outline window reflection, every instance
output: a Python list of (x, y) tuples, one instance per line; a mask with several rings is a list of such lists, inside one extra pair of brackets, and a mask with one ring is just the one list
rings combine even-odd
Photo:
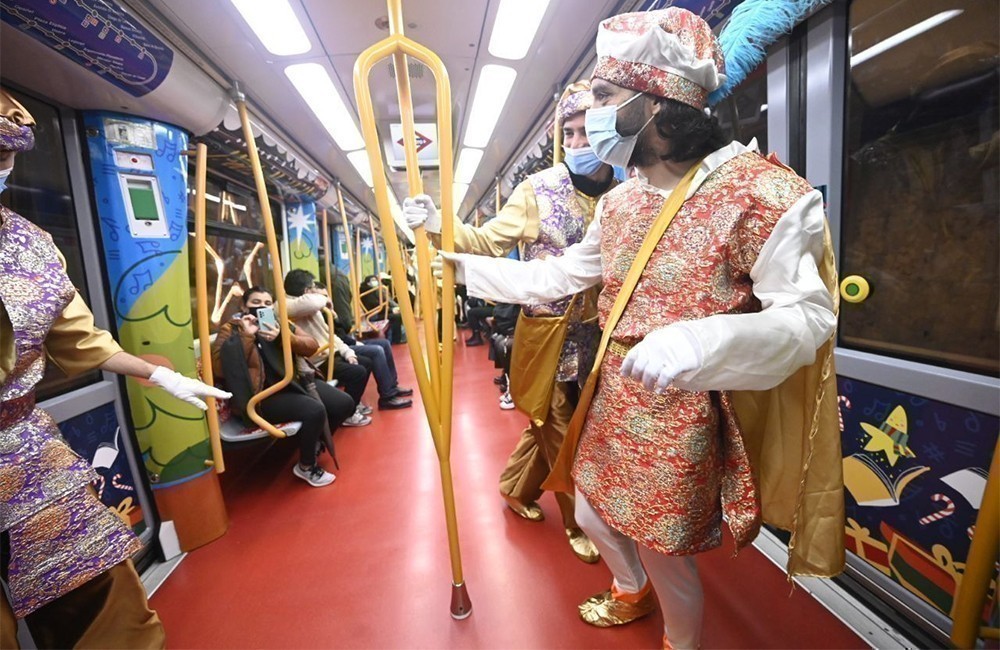
[[(86, 302), (90, 303), (83, 265), (83, 259), (71, 189), (65, 150), (58, 111), (55, 107), (18, 92), (10, 91), (16, 100), (22, 103), (35, 120), (35, 148), (29, 151), (17, 154), (7, 190), (0, 194), (0, 203), (47, 231), (66, 260), (66, 273)], [(47, 363), (45, 376), (38, 386), (38, 399), (43, 400), (100, 380), (100, 371), (92, 371), (70, 379), (52, 363)]]
[(717, 109), (720, 125), (737, 141), (743, 144), (747, 144), (756, 137), (761, 153), (768, 154), (767, 127), (767, 65), (766, 61), (752, 72), (743, 83), (739, 85), (729, 97), (721, 102)]
[(920, 0), (893, 1), (857, 0), (850, 7), (851, 51), (846, 128), (846, 192), (842, 236), (841, 275), (859, 274), (871, 283), (872, 295), (862, 304), (841, 304), (841, 344), (848, 346), (991, 375), (998, 374), (1000, 321), (998, 233), (1000, 145), (998, 138), (998, 6), (996, 2)]

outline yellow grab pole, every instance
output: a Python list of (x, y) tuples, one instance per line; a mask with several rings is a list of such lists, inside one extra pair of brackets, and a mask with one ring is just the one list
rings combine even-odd
[(381, 252), (378, 241), (374, 224), (373, 216), (369, 212), (368, 217), (370, 230), (372, 234), (373, 248), (373, 254), (375, 261), (375, 273), (377, 277), (382, 273), (383, 269), (381, 256)]
[(501, 185), (501, 180), (499, 176), (495, 176), (495, 216), (497, 216), (502, 208)]
[(559, 164), (562, 160), (563, 156), (562, 145), (563, 137), (561, 123), (558, 112), (558, 97), (557, 97), (553, 127), (553, 165)]
[[(454, 209), (452, 196), (453, 162), (451, 95), (447, 71), (439, 57), (429, 50), (404, 36), (401, 0), (387, 0), (390, 35), (360, 54), (354, 68), (354, 85), (362, 129), (373, 177), (376, 202), (397, 295), (405, 295), (407, 291), (405, 269), (401, 258), (385, 180), (385, 171), (368, 80), (374, 64), (389, 56), (393, 57), (403, 127), (410, 197), (423, 192), (417, 163), (415, 132), (406, 61), (407, 55), (425, 64), (434, 74), (437, 86), (436, 109), (439, 135), (442, 230), (442, 248), (446, 251), (454, 251), (453, 232)], [(446, 263), (443, 271), (442, 304), (449, 306), (442, 316), (443, 349), (438, 353), (436, 330), (431, 322), (425, 322), (426, 359), (416, 336), (409, 336), (407, 341), (439, 462), (452, 570), (451, 615), (460, 620), (472, 613), (462, 570), (450, 459), (452, 408), (454, 305), (454, 268)], [(418, 291), (428, 321), (435, 315), (436, 284), (431, 276), (428, 240), (423, 228), (416, 228), (415, 235), (420, 283)], [(400, 307), (407, 332), (416, 333), (416, 324), (410, 300), (401, 300)], [(439, 391), (434, 390), (434, 373), (440, 373)]]
[(358, 272), (355, 267), (355, 257), (353, 249), (351, 245), (350, 228), (344, 204), (342, 189), (338, 181), (337, 190), (338, 205), (344, 230), (345, 244), (345, 249), (347, 253), (349, 268), (349, 282), (351, 283), (352, 305), (355, 331), (360, 332), (361, 323), (360, 325), (361, 313), (359, 291), (360, 280), (358, 276)]
[[(328, 216), (326, 208), (322, 208), (323, 243), (325, 252), (325, 281), (327, 293), (331, 300), (334, 293), (334, 288), (332, 284), (331, 271), (331, 262), (332, 250), (330, 244)], [(327, 382), (333, 379), (335, 356), (335, 349), (334, 345), (335, 335), (334, 317), (332, 311), (328, 309), (326, 311), (328, 330)]]
[(258, 403), (281, 390), (291, 382), (295, 370), (291, 351), (290, 330), (288, 320), (281, 262), (268, 195), (251, 125), (244, 100), (241, 93), (236, 100), (256, 187), (264, 225), (274, 284), (284, 368), (284, 377), (277, 382), (251, 397), (246, 406), (247, 413), (252, 421), (271, 435), (278, 438), (285, 438), (286, 434), (259, 415), (256, 409)]
[[(196, 146), (195, 241), (194, 254), (195, 258), (196, 304), (198, 319), (198, 334), (202, 367), (202, 380), (209, 385), (214, 385), (214, 377), (211, 351), (209, 323), (210, 319), (207, 295), (207, 272), (205, 254), (207, 249), (206, 228), (207, 145), (199, 142)], [(216, 399), (208, 396), (205, 401), (208, 407), (206, 414), (213, 460), (211, 461), (216, 473), (224, 473), (225, 465), (222, 450)]]
[[(418, 275), (425, 290), (418, 293), (425, 322), (424, 332), (427, 364), (430, 371), (430, 380), (434, 401), (440, 401), (440, 367), (441, 357), (438, 344), (437, 329), (432, 322), (437, 316), (437, 302), (436, 282), (430, 270), (430, 242), (423, 228), (417, 228), (414, 232), (418, 264)], [(392, 63), (395, 70), (396, 86), (402, 121), (407, 180), (411, 197), (424, 193), (419, 168), (414, 121), (412, 117), (412, 99), (405, 51), (395, 46), (392, 50)], [(404, 40), (402, 19), (401, 0), (388, 0), (389, 8), (390, 38), (395, 35)], [(390, 216), (390, 227), (395, 233), (395, 226)], [(438, 146), (443, 146), (443, 140)]]
[(954, 603), (951, 642), (958, 648), (974, 648), (980, 635), (981, 619), (991, 579), (994, 575), (1000, 540), (1000, 464), (1000, 441), (995, 448), (980, 509), (978, 513), (964, 572)]

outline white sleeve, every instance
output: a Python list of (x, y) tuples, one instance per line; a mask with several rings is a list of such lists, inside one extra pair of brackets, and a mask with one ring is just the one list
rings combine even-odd
[(702, 366), (697, 370), (682, 374), (674, 381), (677, 387), (689, 390), (763, 390), (776, 386), (798, 369), (814, 361), (817, 349), (832, 336), (836, 323), (832, 297), (819, 275), (818, 266), (822, 260), (825, 220), (821, 193), (813, 191), (801, 198), (779, 219), (750, 272), (754, 295), (761, 301), (762, 311), (748, 314), (722, 314), (676, 324), (691, 334), (700, 347)]
[(567, 248), (560, 256), (523, 262), (504, 258), (491, 258), (464, 254), (459, 256), (463, 265), (468, 295), (502, 302), (518, 304), (538, 304), (548, 302), (577, 293), (600, 283), (601, 279), (601, 238), (600, 215), (603, 203), (599, 200), (594, 218), (582, 241)]

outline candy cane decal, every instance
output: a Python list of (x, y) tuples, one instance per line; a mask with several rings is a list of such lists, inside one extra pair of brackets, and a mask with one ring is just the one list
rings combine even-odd
[(845, 431), (844, 430), (844, 422), (841, 407), (842, 403), (846, 408), (851, 409), (852, 407), (851, 403), (848, 397), (841, 395), (838, 398), (838, 411), (839, 427), (841, 432)]
[(111, 482), (114, 487), (121, 490), (126, 491), (133, 491), (134, 487), (130, 485), (121, 483), (119, 480), (123, 475), (120, 473), (116, 473), (112, 478)]
[(935, 521), (938, 521), (950, 516), (955, 512), (956, 508), (954, 501), (945, 495), (939, 493), (932, 495), (931, 500), (935, 502), (944, 502), (944, 507), (940, 510), (919, 519), (920, 525), (926, 525)]

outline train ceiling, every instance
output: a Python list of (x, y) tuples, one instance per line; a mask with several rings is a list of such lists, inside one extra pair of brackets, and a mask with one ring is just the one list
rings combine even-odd
[[(230, 0), (148, 0), (169, 24), (227, 76), (240, 81), (250, 100), (324, 168), (333, 173), (355, 195), (373, 207), (373, 194), (362, 177), (307, 106), (285, 73), (287, 65), (316, 62), (326, 69), (357, 125), (357, 111), (352, 78), (355, 59), (365, 48), (386, 37), (384, 0), (290, 0), (291, 6), (309, 41), (309, 50), (301, 54), (278, 57), (267, 50)], [(508, 162), (540, 116), (551, 109), (557, 86), (592, 47), (598, 22), (618, 10), (621, 0), (551, 0), (526, 57), (519, 60), (497, 59), (487, 49), (500, 2), (496, 0), (402, 0), (406, 35), (438, 53), (449, 71), (453, 100), (453, 128), (457, 159), (467, 124), (470, 104), (484, 64), (510, 65), (518, 75), (458, 213), (465, 217), (477, 198), (493, 188), (493, 173)], [(373, 70), (370, 81), (384, 151), (389, 142), (389, 123), (400, 120), (394, 79), (387, 61)], [(416, 122), (434, 122), (434, 75), (418, 64), (410, 68)], [(405, 172), (389, 171), (389, 180), (399, 200), (407, 195)], [(425, 190), (437, 199), (439, 188), (437, 169), (425, 169), (422, 173)]]

